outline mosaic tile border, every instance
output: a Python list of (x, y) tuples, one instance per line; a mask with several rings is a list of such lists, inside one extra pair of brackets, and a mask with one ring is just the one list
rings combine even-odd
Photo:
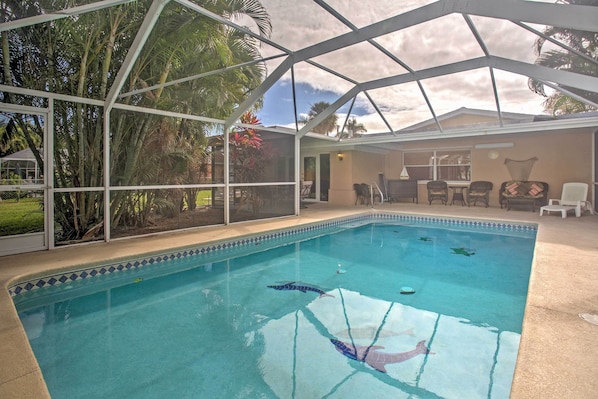
[(207, 244), (193, 248), (179, 249), (175, 252), (160, 254), (155, 254), (139, 259), (122, 261), (103, 265), (97, 265), (20, 282), (9, 287), (9, 294), (13, 297), (42, 288), (51, 287), (70, 282), (108, 275), (118, 272), (137, 269), (152, 265), (183, 258), (250, 246), (276, 240), (286, 239), (305, 234), (319, 232), (350, 223), (381, 220), (386, 221), (395, 221), (448, 226), (503, 230), (508, 231), (524, 231), (533, 232), (537, 231), (537, 225), (532, 224), (503, 222), (482, 220), (427, 216), (392, 213), (374, 213), (365, 214), (331, 220), (298, 227), (242, 237), (228, 241)]
[(533, 232), (537, 231), (537, 224), (515, 222), (511, 223), (507, 222), (486, 220), (468, 219), (452, 218), (446, 217), (428, 216), (401, 214), (380, 213), (373, 215), (373, 219), (406, 221), (424, 224), (431, 224), (452, 225), (458, 227), (487, 228), (508, 231), (526, 231)]

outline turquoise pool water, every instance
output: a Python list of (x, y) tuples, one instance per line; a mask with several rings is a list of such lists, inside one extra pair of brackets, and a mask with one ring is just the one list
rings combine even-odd
[[(437, 225), (433, 223), (397, 223), (388, 221), (356, 222), (333, 227), (330, 235), (320, 231), (306, 233), (299, 242), (285, 243), (283, 238), (274, 243), (256, 241), (239, 250), (168, 260), (145, 268), (63, 284), (28, 295), (17, 295), (14, 300), (53, 398), (387, 398), (508, 398), (519, 341), (536, 232)], [(400, 293), (411, 287), (415, 293)]]

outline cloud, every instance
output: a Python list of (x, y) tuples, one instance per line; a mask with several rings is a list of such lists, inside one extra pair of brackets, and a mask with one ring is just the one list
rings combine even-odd
[[(431, 68), (472, 58), (483, 57), (485, 53), (461, 14), (450, 15), (377, 38), (379, 43), (413, 70)], [(321, 42), (350, 31), (347, 27), (311, 0), (295, 0), (289, 3), (276, 0), (261, 0), (270, 15), (273, 27), (272, 39), (293, 51)], [(461, 107), (496, 110), (489, 68), (474, 70), (421, 81), (437, 116)], [(359, 82), (365, 82), (390, 76), (408, 74), (407, 70), (369, 43), (360, 43), (317, 57), (312, 60)], [(471, 17), (471, 21), (491, 54), (533, 64), (535, 58), (533, 51), (534, 35), (511, 22), (482, 17)], [(370, 94), (392, 127), (396, 130), (433, 117), (417, 82), (373, 90)], [(433, 2), (424, 0), (418, 1), (375, 0), (376, 2), (341, 0), (327, 2), (359, 28)], [(541, 113), (543, 98), (531, 92), (527, 86), (527, 78), (494, 70), (502, 111)], [(317, 96), (323, 92), (331, 92), (341, 96), (353, 87), (352, 83), (307, 63), (295, 64), (294, 73), (296, 83), (305, 83), (314, 88), (312, 104), (322, 100)], [(364, 123), (370, 132), (389, 130), (363, 94), (357, 101), (361, 109), (370, 111), (358, 117), (360, 123)], [(263, 56), (279, 54), (279, 50), (264, 45)], [(287, 73), (280, 84), (287, 85), (291, 78)], [(281, 120), (279, 124), (289, 124), (288, 120)], [(268, 65), (271, 72), (277, 65)]]

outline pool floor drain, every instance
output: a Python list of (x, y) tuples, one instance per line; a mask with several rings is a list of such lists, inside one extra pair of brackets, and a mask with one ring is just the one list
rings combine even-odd
[(590, 313), (579, 313), (579, 317), (583, 320), (589, 323), (596, 325), (598, 325), (598, 314)]

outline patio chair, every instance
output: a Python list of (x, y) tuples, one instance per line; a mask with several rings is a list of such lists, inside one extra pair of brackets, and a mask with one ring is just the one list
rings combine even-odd
[(573, 182), (563, 183), (562, 195), (560, 199), (549, 199), (548, 205), (542, 206), (540, 209), (540, 216), (542, 216), (544, 212), (561, 212), (562, 218), (566, 218), (568, 211), (575, 210), (575, 216), (580, 217), (582, 212), (582, 208), (587, 209), (593, 214), (592, 206), (590, 202), (586, 200), (588, 191), (588, 183)]
[(359, 201), (360, 204), (371, 205), (370, 189), (369, 185), (368, 185), (364, 183), (354, 183), (353, 186), (355, 193), (356, 197), (355, 204), (356, 206)]
[(313, 183), (313, 181), (302, 181), (301, 184), (300, 198), (303, 200), (310, 197)]
[(434, 181), (430, 181), (427, 183), (428, 197), (429, 204), (431, 205), (432, 201), (437, 200), (441, 200), (442, 204), (446, 205), (448, 201), (448, 186), (446, 182), (442, 180), (436, 180)]
[(370, 193), (371, 193), (370, 187), (369, 185), (365, 183), (361, 183), (360, 185), (363, 198), (363, 203), (366, 205), (371, 205), (371, 197)]
[(472, 203), (475, 206), (478, 200), (484, 203), (486, 208), (489, 206), (489, 198), (490, 192), (493, 187), (493, 183), (488, 181), (472, 181), (467, 192), (467, 203), (469, 207)]

